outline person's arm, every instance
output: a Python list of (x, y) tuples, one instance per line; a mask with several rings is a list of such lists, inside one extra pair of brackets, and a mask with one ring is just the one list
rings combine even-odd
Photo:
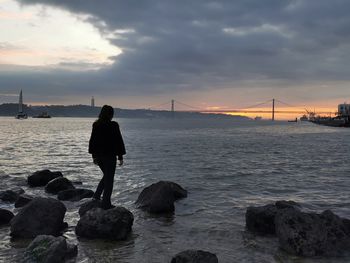
[(118, 123), (116, 123), (116, 144), (117, 156), (119, 163), (119, 165), (123, 165), (123, 155), (127, 154), (126, 153), (124, 142), (122, 137)]
[(93, 125), (92, 130), (92, 131), (89, 142), (89, 147), (88, 152), (93, 155), (92, 156), (94, 164), (96, 164), (98, 163), (96, 153), (95, 155), (96, 149), (96, 130), (95, 125)]

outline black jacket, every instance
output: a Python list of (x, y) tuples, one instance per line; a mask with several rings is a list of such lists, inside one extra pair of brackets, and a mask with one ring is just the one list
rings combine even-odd
[(118, 156), (118, 159), (122, 159), (124, 154), (126, 154), (125, 148), (121, 133), (117, 122), (111, 121), (106, 122), (96, 121), (93, 125), (92, 131), (89, 143), (89, 153), (94, 156), (105, 155), (111, 155)]

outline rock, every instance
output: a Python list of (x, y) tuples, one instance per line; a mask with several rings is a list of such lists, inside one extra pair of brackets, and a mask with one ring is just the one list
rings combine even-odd
[(125, 240), (130, 232), (132, 227), (134, 218), (132, 213), (128, 210), (122, 207), (116, 207), (112, 209), (105, 210), (98, 208), (94, 208), (86, 212), (80, 219), (75, 229), (76, 234), (81, 237), (90, 238), (94, 239), (97, 238), (117, 240)]
[(38, 235), (58, 235), (62, 229), (64, 225), (63, 221), (66, 210), (66, 208), (63, 203), (55, 199), (49, 198), (35, 198), (21, 209), (17, 215), (12, 219), (11, 224), (11, 236), (16, 237), (32, 238)]
[(94, 193), (92, 190), (86, 189), (76, 188), (78, 189), (73, 189), (61, 191), (58, 194), (58, 199), (64, 201), (78, 201), (85, 198), (90, 198), (92, 197)]
[(176, 255), (172, 258), (171, 263), (218, 263), (218, 259), (216, 255), (209, 252), (204, 251), (200, 250), (186, 250)]
[(79, 209), (79, 214), (81, 218), (87, 211), (88, 211), (94, 208), (102, 208), (102, 202), (100, 200), (96, 200), (95, 199), (88, 201), (82, 204), (80, 208)]
[(0, 208), (0, 225), (8, 224), (14, 216), (14, 214), (10, 211), (3, 209)]
[(38, 171), (29, 176), (27, 180), (29, 185), (33, 187), (39, 186), (43, 186), (47, 185), (50, 181), (58, 177), (62, 177), (63, 176), (61, 172), (52, 172), (49, 170), (41, 170), (43, 171)]
[(19, 196), (15, 203), (15, 207), (18, 208), (25, 206), (27, 204), (31, 201), (32, 201), (33, 197), (25, 194), (23, 194)]
[(187, 197), (187, 191), (177, 184), (172, 182), (162, 181), (151, 185), (145, 188), (140, 194), (136, 202), (138, 207), (151, 213), (165, 213), (174, 212), (175, 208), (173, 203), (178, 199)]
[(24, 190), (22, 188), (18, 187), (19, 188), (14, 188), (9, 190), (1, 191), (0, 194), (0, 199), (3, 201), (5, 201), (13, 203), (16, 201), (20, 194), (24, 193)]
[(24, 253), (24, 262), (57, 263), (64, 263), (68, 259), (72, 257), (76, 256), (77, 250), (77, 246), (68, 245), (64, 237), (56, 237), (48, 235), (39, 235), (32, 241), (26, 249)]
[(73, 189), (75, 189), (71, 181), (64, 177), (59, 177), (52, 180), (46, 185), (45, 190), (47, 193), (56, 194), (61, 191)]
[(276, 218), (276, 233), (278, 237), (281, 248), (291, 254), (302, 256), (339, 256), (348, 255), (350, 250), (350, 238), (348, 225), (344, 220), (328, 210), (321, 214), (301, 212), (297, 210), (288, 209), (282, 213), (277, 213)]
[(279, 210), (292, 209), (298, 209), (296, 203), (292, 201), (278, 201), (274, 204), (269, 204), (264, 206), (258, 207), (248, 207), (245, 215), (246, 221), (246, 228), (250, 231), (261, 234), (275, 234), (275, 216)]

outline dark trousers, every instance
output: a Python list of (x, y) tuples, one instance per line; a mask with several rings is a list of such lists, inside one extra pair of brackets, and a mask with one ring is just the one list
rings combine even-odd
[(101, 194), (103, 193), (102, 205), (106, 206), (110, 206), (111, 204), (111, 196), (113, 188), (115, 169), (116, 171), (116, 156), (98, 156), (97, 161), (98, 165), (103, 173), (103, 176), (98, 185), (96, 190), (94, 194), (94, 198), (99, 199), (100, 199)]

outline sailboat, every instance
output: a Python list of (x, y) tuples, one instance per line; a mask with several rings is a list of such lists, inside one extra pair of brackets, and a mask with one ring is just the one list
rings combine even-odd
[(26, 119), (28, 118), (27, 114), (23, 112), (23, 99), (22, 90), (20, 91), (19, 102), (19, 109), (18, 114), (14, 117), (17, 119)]

